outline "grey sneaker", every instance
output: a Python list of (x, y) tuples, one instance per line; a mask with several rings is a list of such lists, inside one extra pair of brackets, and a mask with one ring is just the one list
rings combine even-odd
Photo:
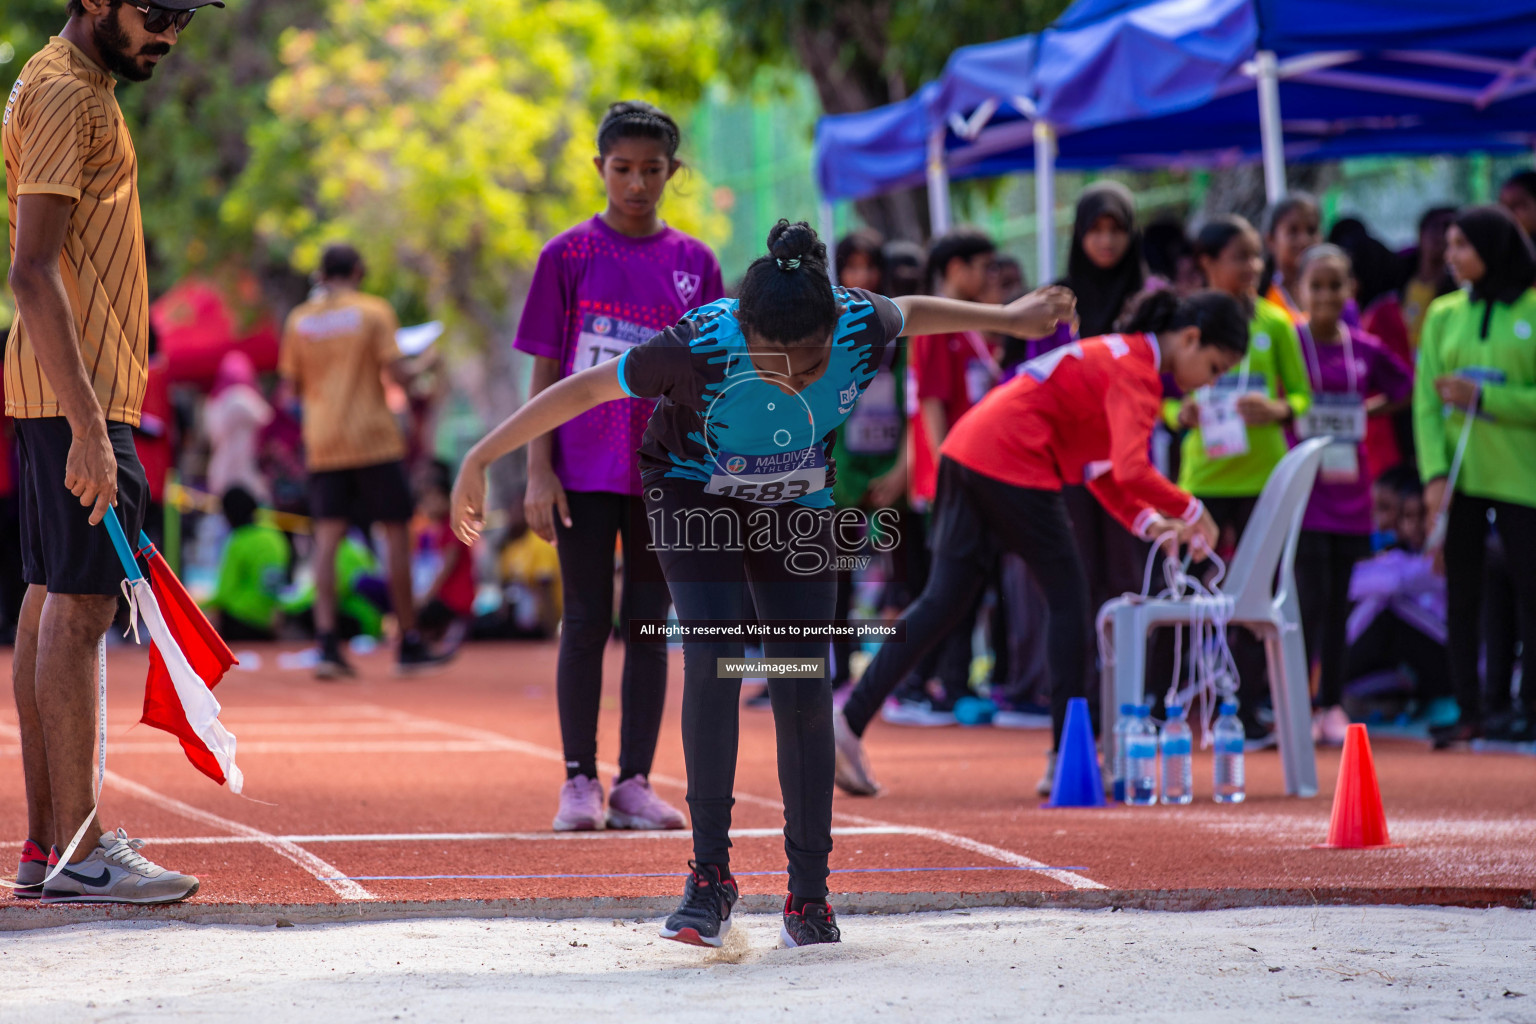
[(152, 863), (137, 852), (143, 841), (130, 839), (122, 828), (113, 833), (102, 834), (96, 848), (82, 861), (67, 866), (44, 887), (42, 894), (42, 904), (97, 902), (152, 904), (175, 902), (188, 898), (197, 892), (200, 884), (196, 877), (167, 870)]
[(874, 779), (867, 756), (862, 746), (861, 738), (854, 734), (841, 709), (835, 709), (834, 714), (835, 784), (846, 793), (857, 796), (872, 796), (880, 793), (881, 787)]

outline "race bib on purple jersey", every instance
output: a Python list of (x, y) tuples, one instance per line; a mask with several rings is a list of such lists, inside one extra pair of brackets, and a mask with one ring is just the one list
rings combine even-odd
[(630, 349), (646, 341), (655, 334), (654, 330), (608, 315), (588, 312), (583, 315), (582, 328), (578, 336), (572, 372), (579, 372), (615, 359)]

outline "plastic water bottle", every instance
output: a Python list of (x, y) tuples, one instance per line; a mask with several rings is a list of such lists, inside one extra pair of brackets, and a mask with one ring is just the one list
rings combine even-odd
[(1135, 708), (1135, 715), (1126, 734), (1126, 762), (1125, 801), (1127, 805), (1144, 806), (1156, 805), (1158, 797), (1158, 753), (1156, 732), (1150, 720), (1150, 708), (1145, 705)]
[(1214, 800), (1219, 803), (1242, 803), (1245, 797), (1244, 744), (1245, 736), (1243, 727), (1237, 716), (1237, 704), (1225, 700), (1219, 707), (1219, 716), (1213, 728), (1214, 752)]
[(1126, 803), (1126, 743), (1128, 733), (1134, 723), (1137, 711), (1137, 705), (1130, 703), (1122, 703), (1119, 709), (1119, 716), (1116, 722), (1113, 735), (1113, 781), (1112, 786), (1114, 803)]
[(1192, 799), (1192, 736), (1182, 705), (1167, 705), (1167, 719), (1161, 732), (1160, 741), (1162, 789), (1160, 801), (1164, 804), (1188, 805)]

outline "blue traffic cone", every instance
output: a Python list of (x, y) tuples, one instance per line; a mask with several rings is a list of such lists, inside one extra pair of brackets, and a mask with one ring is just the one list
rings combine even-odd
[(1069, 700), (1050, 800), (1043, 806), (1049, 808), (1074, 807), (1103, 807), (1106, 803), (1087, 700), (1079, 697)]

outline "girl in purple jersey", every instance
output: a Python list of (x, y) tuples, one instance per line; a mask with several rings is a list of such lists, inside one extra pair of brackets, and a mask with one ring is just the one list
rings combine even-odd
[[(529, 444), (525, 510), (530, 528), (558, 547), (565, 605), (557, 672), (557, 695), (567, 773), (553, 827), (561, 831), (610, 828), (679, 829), (686, 825), (682, 814), (652, 791), (648, 781), (665, 705), (667, 645), (629, 643), (627, 623), (632, 618), (666, 618), (670, 597), (654, 552), (650, 550), (636, 453), (655, 402), (630, 397), (598, 406)], [(608, 193), (605, 211), (553, 238), (541, 251), (514, 345), (535, 358), (529, 399), (564, 377), (614, 359), (681, 318), (685, 312), (724, 297), (719, 264), (707, 245), (663, 223), (657, 211), (666, 186), (678, 169), (679, 130), (671, 117), (649, 103), (623, 102), (611, 106), (599, 127), (594, 163)], [(614, 627), (615, 539), (623, 550), (623, 580), (618, 620), (624, 651), (619, 767), (606, 807), (597, 769), (597, 733), (604, 651)]]
[(1303, 520), (1295, 564), (1295, 578), (1308, 660), (1319, 663), (1319, 688), (1315, 702), (1314, 741), (1342, 746), (1350, 721), (1341, 706), (1346, 663), (1351, 580), (1355, 564), (1371, 554), (1372, 510), (1371, 485), (1364, 444), (1368, 416), (1389, 415), (1412, 397), (1412, 371), (1377, 338), (1343, 320), (1344, 311), (1356, 288), (1350, 259), (1343, 250), (1329, 243), (1308, 248), (1299, 261), (1297, 297), (1311, 320), (1299, 330), (1313, 396), (1312, 404), (1291, 429), (1297, 437), (1329, 436), (1335, 441), (1327, 447)]

